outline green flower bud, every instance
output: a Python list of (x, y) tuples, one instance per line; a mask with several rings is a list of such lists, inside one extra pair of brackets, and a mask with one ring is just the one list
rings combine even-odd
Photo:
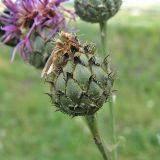
[(107, 100), (110, 95), (112, 90), (112, 86), (114, 81), (113, 74), (108, 73), (108, 63), (107, 58), (103, 59), (95, 55), (95, 47), (91, 44), (81, 44), (77, 37), (77, 36), (62, 32), (60, 35), (60, 39), (57, 42), (55, 48), (44, 69), (41, 76), (45, 76), (45, 81), (50, 84), (50, 92), (47, 94), (51, 97), (51, 101), (57, 108), (57, 110), (72, 116), (80, 116), (91, 115), (98, 111)]
[(76, 12), (81, 19), (88, 22), (94, 23), (98, 23), (109, 20), (112, 17), (118, 12), (122, 3), (122, 0), (75, 0), (74, 6), (76, 11)]
[(39, 69), (43, 69), (53, 49), (54, 45), (53, 41), (51, 40), (46, 41), (44, 38), (37, 34), (35, 34), (31, 37), (32, 47), (32, 52), (29, 53), (29, 55), (28, 59), (29, 63), (35, 67), (35, 68)]

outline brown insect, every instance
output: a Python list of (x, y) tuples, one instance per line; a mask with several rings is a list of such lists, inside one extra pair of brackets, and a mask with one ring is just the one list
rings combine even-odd
[(73, 58), (75, 52), (79, 51), (80, 47), (81, 46), (79, 41), (77, 37), (78, 36), (73, 35), (69, 33), (63, 32), (61, 32), (60, 35), (60, 39), (57, 40), (56, 43), (55, 49), (52, 52), (41, 74), (41, 77), (45, 77), (52, 72), (53, 68), (58, 68), (64, 65), (66, 56), (67, 57), (69, 57)]

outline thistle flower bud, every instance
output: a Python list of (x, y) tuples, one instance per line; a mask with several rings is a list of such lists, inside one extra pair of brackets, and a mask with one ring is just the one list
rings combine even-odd
[(88, 22), (94, 23), (98, 23), (109, 20), (112, 17), (117, 13), (120, 8), (121, 4), (122, 4), (122, 0), (75, 0), (74, 6), (76, 11), (76, 12), (81, 19)]
[(95, 55), (95, 46), (91, 44), (81, 44), (77, 36), (67, 33), (61, 32), (59, 41), (57, 39), (56, 45), (41, 75), (46, 78), (44, 80), (50, 84), (50, 92), (46, 94), (50, 96), (52, 102), (57, 108), (57, 110), (72, 116), (80, 116), (91, 115), (98, 111), (107, 100), (110, 95), (112, 87), (114, 81), (113, 74), (108, 72), (107, 68), (108, 64), (107, 58), (103, 59)]
[(28, 55), (28, 62), (33, 66), (38, 69), (43, 69), (52, 51), (54, 46), (55, 46), (52, 40), (52, 39), (47, 40), (43, 37), (38, 34), (39, 33), (34, 33), (31, 38), (30, 40), (32, 44), (32, 50)]

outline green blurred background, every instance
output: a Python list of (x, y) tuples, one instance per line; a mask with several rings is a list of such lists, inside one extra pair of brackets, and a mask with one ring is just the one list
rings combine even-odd
[[(138, 11), (127, 9), (122, 9), (116, 17), (109, 21), (108, 32), (108, 52), (111, 56), (111, 62), (114, 68), (117, 72), (117, 78), (115, 82), (114, 89), (118, 90), (116, 93), (117, 96), (116, 101), (116, 130), (118, 137), (122, 142), (118, 150), (120, 160), (160, 160), (160, 154), (160, 92), (160, 22), (159, 20), (160, 16), (159, 7), (150, 7), (149, 11), (142, 8)], [(43, 94), (48, 88), (40, 78), (40, 72), (28, 65), (24, 64), (18, 54), (13, 64), (10, 63), (12, 49), (10, 48), (1, 46), (0, 59), (0, 160), (82, 160), (98, 160), (102, 159), (93, 141), (89, 131), (85, 123), (81, 117), (71, 118), (58, 112), (54, 112), (55, 108), (50, 105), (49, 98)], [(76, 25), (79, 30), (80, 39), (96, 42), (98, 48), (97, 53), (100, 53), (100, 47), (99, 26), (85, 23), (79, 20)], [(100, 130), (106, 142), (110, 142), (109, 111), (108, 104), (105, 104), (103, 108), (98, 112), (98, 121)]]

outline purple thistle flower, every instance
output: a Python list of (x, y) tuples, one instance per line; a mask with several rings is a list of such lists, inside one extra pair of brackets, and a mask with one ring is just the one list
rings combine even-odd
[(61, 7), (61, 3), (66, 1), (68, 0), (18, 0), (14, 1), (10, 0), (3, 0), (3, 4), (6, 6), (7, 10), (1, 15), (0, 16), (0, 21), (2, 24), (1, 31), (2, 29), (5, 33), (2, 38), (3, 43), (6, 43), (11, 40), (16, 39), (19, 41), (19, 42), (14, 49), (12, 56), (11, 62), (12, 62), (16, 54), (18, 48), (20, 48), (21, 54), (23, 59), (26, 60), (28, 55), (32, 50), (32, 45), (30, 42), (30, 38), (32, 34), (32, 33), (36, 32), (40, 34), (40, 36), (42, 32), (45, 28), (46, 29), (48, 33), (48, 35), (47, 39), (51, 38), (60, 30), (65, 30), (67, 29), (67, 25), (66, 21), (69, 20), (73, 20), (75, 19), (75, 15), (73, 11), (66, 9), (62, 6)]

